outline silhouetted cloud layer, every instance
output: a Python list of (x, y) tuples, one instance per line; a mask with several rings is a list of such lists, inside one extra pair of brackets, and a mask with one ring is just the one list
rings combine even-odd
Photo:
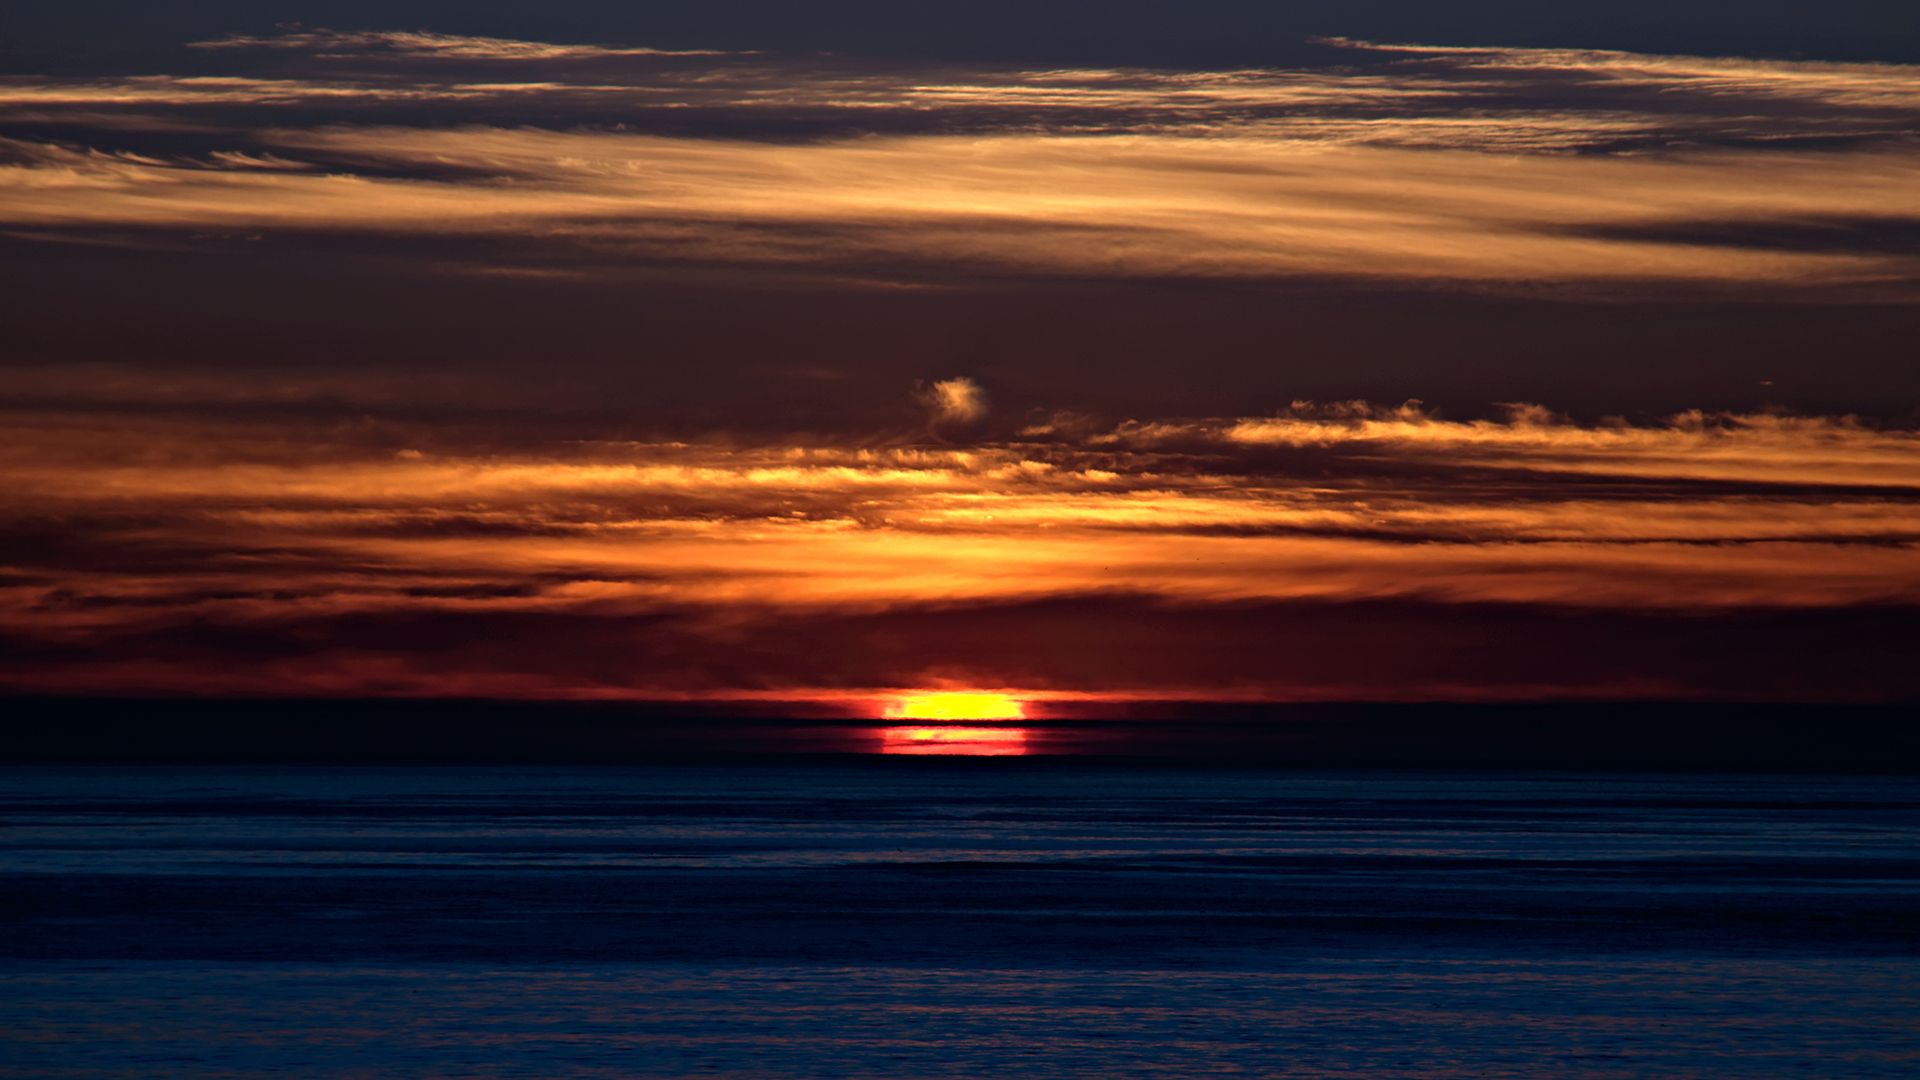
[[(1223, 372), (1337, 370), (1361, 338), (1412, 304), (1505, 304), (1472, 315), (1575, 393), (1642, 361), (1623, 327), (1687, 342), (1702, 385), (1771, 386), (1778, 357), (1730, 357), (1731, 326), (1805, 309), (1822, 342), (1855, 332), (1834, 371), (1897, 369), (1920, 284), (1920, 68), (1339, 42), (1351, 64), (1307, 71), (1014, 70), (385, 32), (304, 31), (198, 42), (198, 73), (0, 83), (0, 233), (44, 263), (16, 279), (58, 300), (0, 360), (0, 689), (16, 692), (848, 698), (909, 686), (968, 685), (1067, 699), (1682, 697), (1879, 701), (1920, 695), (1908, 652), (1920, 613), (1920, 442), (1890, 400), (1877, 419), (1742, 410), (1603, 420), (1581, 399), (1454, 420), (1419, 405), (1308, 404), (1263, 388), (1197, 419), (1163, 403)], [(1429, 313), (1380, 362), (1410, 394), (1468, 384), (1471, 350), (1430, 361), (1470, 319)], [(1575, 365), (1526, 335), (1575, 309), (1623, 336)], [(965, 313), (921, 326), (915, 297), (964, 295), (1016, 329), (972, 345)], [(1043, 300), (1082, 286), (1136, 321), (1065, 321)], [(581, 351), (570, 320), (611, 310), (624, 321)], [(1139, 404), (1100, 418), (1086, 402), (1126, 378)], [(851, 329), (813, 348), (792, 344), (826, 310)], [(1163, 323), (1144, 362), (1126, 327)], [(1310, 315), (1315, 344), (1286, 351)]]
[[(1447, 423), (1412, 408), (1300, 407), (1275, 418), (1130, 424), (1075, 436), (1044, 425), (1014, 443), (967, 446), (595, 444), (538, 456), (381, 451), (243, 426), (192, 432), (17, 416), (4, 468), (12, 519), (3, 626), (25, 655), (5, 676), (15, 690), (74, 689), (79, 678), (128, 689), (263, 689), (262, 678), (313, 691), (500, 692), (600, 695), (856, 692), (870, 687), (774, 669), (719, 674), (731, 638), (792, 624), (1104, 600), (1147, 613), (1354, 604), (1466, 610), (1621, 612), (1618, 618), (1751, 619), (1756, 613), (1920, 606), (1920, 437), (1833, 420), (1690, 415), (1658, 428), (1572, 426), (1524, 409), (1510, 422)], [(664, 671), (651, 662), (573, 682), (543, 648), (473, 671), (440, 655), (450, 626), (507, 619), (585, 627), (672, 624), (700, 662)], [(1023, 689), (1199, 696), (1461, 696), (1486, 681), (1407, 680), (1400, 649), (1382, 649), (1379, 685), (1275, 680), (1254, 665), (1220, 686), (1213, 671), (1161, 671), (1166, 684), (1084, 685), (1041, 662), (966, 677)], [(212, 674), (156, 656), (74, 668), (35, 650), (107, 656), (171, 636), (308, 634), (328, 626), (326, 645), (265, 672)], [(885, 686), (957, 677), (934, 655), (852, 666)], [(1689, 693), (1700, 688), (1632, 679), (1557, 688), (1575, 694)], [(432, 625), (411, 642), (350, 642), (370, 624), (414, 625)], [(1522, 648), (1502, 679), (1549, 692)]]

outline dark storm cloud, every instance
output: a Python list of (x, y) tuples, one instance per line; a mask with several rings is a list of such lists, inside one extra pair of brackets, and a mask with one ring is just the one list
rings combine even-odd
[(853, 709), (889, 688), (949, 685), (1002, 687), (1040, 703), (1034, 713), (1076, 715), (1141, 701), (1479, 700), (1634, 698), (1854, 702), (1910, 699), (1920, 691), (1901, 648), (1920, 626), (1913, 606), (1845, 611), (1790, 609), (1690, 615), (1374, 601), (1175, 608), (1123, 596), (745, 619), (717, 626), (704, 611), (609, 617), (439, 611), (235, 627), (206, 622), (113, 634), (83, 645), (16, 640), (0, 644), (0, 666), (14, 684), (42, 691), (441, 696), (685, 700), (820, 699)]

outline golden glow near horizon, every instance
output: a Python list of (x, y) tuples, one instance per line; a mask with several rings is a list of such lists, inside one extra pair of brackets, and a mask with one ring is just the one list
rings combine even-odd
[(1025, 718), (1023, 702), (1005, 694), (972, 692), (941, 692), (916, 693), (888, 706), (884, 715), (890, 719), (948, 720), (1000, 720)]
[[(1071, 437), (1036, 428), (1022, 441), (971, 447), (616, 443), (539, 456), (365, 450), (287, 428), (45, 411), (13, 414), (0, 439), (0, 484), (16, 514), (112, 525), (115, 543), (137, 538), (140, 550), (206, 553), (186, 561), (73, 564), (0, 581), (0, 631), (28, 640), (74, 641), (175, 625), (270, 628), (294, 619), (703, 617), (695, 636), (781, 619), (951, 609), (1121, 594), (1165, 606), (1392, 601), (1702, 612), (1906, 604), (1920, 598), (1920, 434), (1827, 418), (1682, 415), (1659, 427), (1581, 426), (1530, 413), (1508, 422), (1447, 422), (1416, 411), (1343, 405), (1256, 418), (1133, 424)], [(235, 667), (140, 656), (78, 668), (42, 664), (5, 673), (13, 692), (92, 690), (444, 694), (517, 697), (708, 696), (741, 689), (698, 665), (646, 672), (549, 670), (499, 661), (451, 669), (399, 652), (338, 651)], [(1052, 680), (1041, 657), (1027, 670), (941, 669), (935, 656), (899, 657), (815, 683), (784, 674), (754, 685), (772, 691), (953, 683), (1069, 691), (1171, 692), (1166, 676), (1124, 665), (1101, 673), (1099, 683)], [(1006, 694), (935, 691), (900, 698), (888, 718), (903, 720), (1019, 719), (1019, 700)], [(1265, 463), (1275, 446), (1314, 448), (1318, 472), (1307, 480)], [(1302, 696), (1308, 689), (1255, 682), (1191, 687), (1192, 693)], [(1512, 477), (1465, 495), (1433, 477), (1447, 469)], [(1311, 692), (1366, 696), (1374, 688), (1343, 684)]]
[(1018, 728), (973, 728), (942, 726), (889, 727), (883, 731), (882, 754), (902, 755), (997, 756), (1021, 756), (1028, 752), (1026, 730)]

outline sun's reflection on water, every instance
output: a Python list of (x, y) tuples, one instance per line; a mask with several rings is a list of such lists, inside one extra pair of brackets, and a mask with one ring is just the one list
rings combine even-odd
[(887, 754), (994, 756), (1017, 756), (1027, 754), (1027, 732), (1023, 728), (1006, 727), (978, 728), (943, 726), (905, 726), (884, 729), (881, 752)]

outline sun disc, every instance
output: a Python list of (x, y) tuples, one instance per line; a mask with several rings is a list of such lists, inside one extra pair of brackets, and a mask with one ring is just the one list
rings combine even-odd
[(1023, 704), (1018, 699), (1002, 694), (966, 692), (932, 692), (908, 695), (888, 707), (885, 714), (888, 718), (926, 720), (1017, 720), (1025, 718)]

